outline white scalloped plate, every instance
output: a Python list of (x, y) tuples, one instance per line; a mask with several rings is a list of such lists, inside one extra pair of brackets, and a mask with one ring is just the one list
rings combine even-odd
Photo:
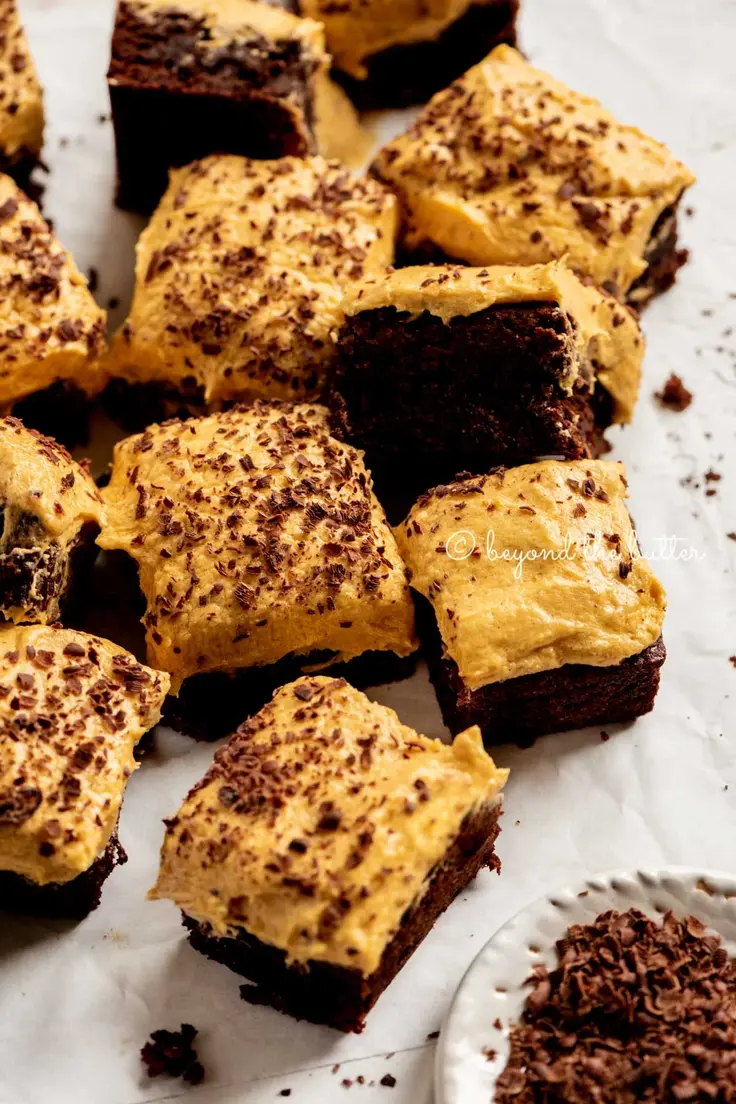
[(572, 924), (590, 923), (601, 913), (609, 909), (625, 910), (634, 906), (656, 919), (670, 909), (678, 916), (693, 914), (721, 938), (728, 953), (736, 957), (736, 876), (677, 868), (660, 871), (640, 871), (602, 875), (533, 902), (509, 921), (490, 939), (469, 968), (455, 996), (438, 1046), (435, 1075), (436, 1104), (492, 1104), (495, 1084), (508, 1059), (510, 1025), (519, 1019), (530, 988), (525, 984), (535, 964), (543, 963), (552, 970), (556, 962), (555, 943)]

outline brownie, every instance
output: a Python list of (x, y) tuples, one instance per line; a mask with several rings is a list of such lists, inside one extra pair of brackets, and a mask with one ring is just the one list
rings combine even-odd
[(102, 522), (103, 510), (99, 492), (87, 469), (73, 460), (69, 453), (54, 440), (27, 428), (15, 417), (0, 419), (0, 619), (52, 623), (68, 616), (73, 598), (78, 598), (96, 554), (95, 538)]
[(652, 710), (660, 681), (660, 670), (666, 658), (666, 650), (661, 636), (653, 645), (613, 666), (598, 667), (581, 664), (567, 664), (561, 667), (492, 683), (471, 691), (460, 677), (457, 665), (445, 651), (430, 604), (420, 597), (417, 604), (423, 652), (446, 726), (453, 734), (478, 723), (489, 746), (506, 743), (528, 746), (540, 735), (592, 726), (630, 722)]
[[(100, 905), (103, 884), (115, 868), (127, 862), (127, 854), (114, 833), (104, 850), (85, 871), (65, 883), (48, 883), (40, 886), (27, 878), (12, 872), (0, 870), (0, 909), (19, 914), (57, 920), (82, 920)], [(0, 810), (0, 824), (3, 815)]]
[(362, 1032), (367, 1015), (381, 995), (431, 930), (438, 918), (484, 867), (500, 873), (500, 863), (494, 845), (499, 832), (500, 807), (487, 807), (467, 815), (444, 857), (436, 863), (427, 876), (428, 885), (420, 901), (408, 906), (402, 916), (397, 930), (383, 952), (377, 969), (367, 977), (357, 969), (309, 959), (306, 964), (289, 964), (285, 952), (242, 931), (232, 938), (214, 936), (210, 927), (183, 914), (184, 924), (189, 930), (189, 941), (195, 949), (249, 979), (240, 989), (242, 998), (252, 1004), (269, 1006), (295, 1018), (329, 1026), (344, 1032)]
[(394, 196), (378, 182), (351, 174), (344, 166), (320, 157), (259, 161), (218, 154), (172, 173), (169, 188), (138, 243), (135, 293), (129, 317), (113, 340), (108, 369), (113, 379), (108, 392), (108, 410), (131, 428), (140, 429), (161, 417), (199, 415), (258, 398), (292, 399), (315, 398), (322, 392), (334, 350), (333, 331), (340, 323), (343, 291), (366, 275), (393, 263), (399, 211)]
[[(164, 721), (176, 730), (201, 741), (215, 741), (230, 735), (244, 720), (258, 712), (281, 686), (299, 677), (303, 672), (316, 668), (332, 677), (342, 677), (361, 690), (410, 678), (416, 668), (418, 653), (401, 657), (392, 652), (368, 651), (346, 662), (336, 660), (335, 653), (323, 650), (300, 656), (292, 654), (266, 666), (249, 668), (231, 672), (215, 672), (192, 676), (186, 679), (177, 696), (170, 695), (164, 706)], [(217, 709), (212, 708), (212, 702), (217, 702)]]
[(394, 6), (394, 0), (355, 0), (337, 5), (330, 0), (301, 0), (301, 12), (324, 22), (327, 46), (333, 56), (336, 75), (354, 101), (363, 109), (399, 107), (425, 102), (434, 94), (451, 83), (501, 43), (515, 45), (519, 0), (483, 0), (461, 4), (447, 2), (430, 6), (415, 0), (408, 4)]
[(501, 45), (444, 91), (434, 96), (407, 132), (387, 144), (374, 161), (373, 171), (397, 191), (404, 213), (403, 253), (451, 258), (475, 265), (543, 263), (563, 257), (582, 277), (639, 307), (670, 284), (687, 254), (677, 248), (676, 213), (682, 194), (695, 181), (692, 173), (663, 146), (634, 127), (623, 125), (596, 101), (574, 91), (532, 66), (511, 46)]
[(167, 714), (185, 730), (205, 739), (217, 736), (257, 707), (283, 676), (289, 678), (313, 664), (359, 663), (365, 671), (402, 673), (396, 662), (416, 652), (413, 606), (403, 564), (385, 515), (374, 495), (360, 453), (330, 434), (328, 409), (316, 404), (259, 403), (213, 415), (157, 425), (116, 445), (111, 480), (103, 492), (107, 519), (98, 542), (104, 549), (125, 552), (137, 563), (146, 609), (144, 620), (149, 663), (171, 674), (174, 699)]
[(315, 79), (329, 65), (320, 25), (267, 4), (246, 0), (230, 7), (215, 0), (120, 0), (116, 17), (108, 79), (116, 141), (119, 183), (118, 202), (122, 207), (147, 212), (153, 210), (167, 186), (169, 170), (217, 151), (258, 158), (303, 157), (317, 152), (314, 131)]
[(0, 12), (0, 172), (9, 175), (22, 187), (29, 187), (31, 173), (38, 163), (43, 143), (44, 117), (42, 92), (24, 30), (21, 24), (16, 0), (4, 0)]
[(0, 176), (0, 300), (13, 304), (13, 311), (0, 312), (0, 412), (18, 414), (27, 426), (51, 435), (71, 448), (86, 438), (90, 399), (102, 389), (105, 380), (103, 361), (106, 350), (106, 314), (96, 305), (85, 280), (73, 260), (56, 239), (35, 205), (8, 176)]
[(303, 678), (279, 690), (267, 706), (237, 731), (167, 825), (158, 880), (151, 896), (170, 898), (182, 908), (193, 947), (248, 978), (240, 992), (246, 1000), (345, 1031), (361, 1031), (367, 1013), (442, 912), (484, 865), (498, 869), (494, 848), (506, 771), (498, 770), (482, 748), (478, 729), (460, 734), (451, 747), (402, 725), (394, 712), (371, 701), (341, 679), (314, 676)]
[(452, 733), (477, 723), (487, 744), (528, 743), (538, 736), (560, 730), (630, 721), (652, 709), (666, 652), (661, 637), (665, 603), (664, 591), (641, 554), (625, 504), (626, 484), (622, 464), (602, 460), (540, 461), (439, 487), (422, 497), (395, 533), (418, 598), (418, 622), (424, 653), (445, 722)]
[(3, 908), (47, 917), (80, 919), (99, 904), (102, 884), (115, 867), (126, 860), (116, 834), (124, 792), (135, 765), (133, 752), (138, 740), (156, 724), (169, 683), (168, 677), (141, 665), (128, 652), (101, 638), (56, 626), (0, 624), (0, 744), (4, 749), (0, 767), (0, 900)]
[(608, 448), (602, 433), (613, 422), (630, 422), (639, 388), (644, 342), (633, 314), (611, 297), (585, 285), (559, 263), (527, 267), (462, 268), (455, 266), (409, 268), (364, 280), (347, 294), (333, 375), (335, 422), (347, 439), (365, 451), (379, 497), (392, 518), (399, 521), (420, 494), (435, 485), (448, 482), (460, 471), (482, 473), (499, 464), (518, 464), (545, 456), (595, 457)]

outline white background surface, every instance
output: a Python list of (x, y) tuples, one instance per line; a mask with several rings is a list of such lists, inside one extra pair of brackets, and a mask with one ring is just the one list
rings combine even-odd
[[(466, 967), (495, 929), (534, 897), (603, 870), (676, 864), (736, 871), (736, 669), (728, 660), (736, 651), (736, 543), (725, 536), (736, 529), (736, 337), (724, 332), (736, 324), (736, 65), (736, 2), (717, 0), (523, 0), (522, 41), (532, 60), (582, 91), (598, 95), (612, 111), (668, 143), (700, 176), (682, 232), (694, 255), (674, 290), (651, 306), (644, 319), (649, 345), (641, 400), (633, 427), (612, 436), (632, 480), (632, 509), (646, 550), (667, 534), (698, 550), (704, 559), (657, 564), (671, 599), (665, 633), (669, 656), (655, 713), (602, 742), (598, 731), (547, 737), (526, 751), (502, 747), (495, 758), (512, 768), (499, 851), (505, 868), (500, 879), (485, 873), (450, 909), (380, 1001), (361, 1036), (345, 1037), (241, 1002), (236, 975), (198, 955), (187, 945), (174, 905), (144, 900), (154, 877), (164, 815), (170, 815), (209, 762), (213, 750), (169, 733), (129, 786), (120, 833), (131, 860), (107, 882), (100, 910), (76, 927), (0, 917), (0, 1104), (121, 1104), (188, 1099), (203, 1104), (265, 1104), (290, 1087), (290, 1104), (347, 1101), (430, 1104), (434, 1045), (426, 1037), (439, 1028)], [(114, 0), (20, 0), (46, 95), (48, 123), (45, 157), (52, 169), (44, 206), (84, 271), (94, 265), (100, 272), (99, 302), (121, 298), (112, 322), (121, 322), (129, 297), (138, 220), (114, 210), (112, 137), (104, 81)], [(196, 1025), (208, 1080), (198, 1089), (144, 1076), (137, 1053), (151, 1030), (185, 1021)], [(434, 698), (423, 674), (375, 695), (398, 710), (404, 721), (432, 735), (444, 734)], [(660, 409), (651, 396), (675, 370), (697, 396), (683, 415)], [(702, 476), (710, 467), (723, 475), (708, 498)], [(393, 1091), (375, 1084), (388, 1071), (398, 1079)], [(341, 1079), (366, 1081), (343, 1090)]]

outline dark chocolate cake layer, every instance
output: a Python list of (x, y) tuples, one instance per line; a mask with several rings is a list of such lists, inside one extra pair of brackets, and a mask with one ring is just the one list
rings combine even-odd
[(251, 36), (212, 48), (210, 30), (206, 21), (176, 7), (143, 13), (131, 0), (122, 0), (118, 11), (108, 75), (117, 148), (119, 183), (118, 202), (121, 207), (147, 212), (153, 209), (166, 188), (169, 169), (218, 151), (259, 158), (276, 158), (289, 155), (304, 156), (315, 151), (312, 129), (313, 108), (310, 78), (317, 64), (298, 37), (270, 39), (253, 28)]
[(493, 683), (474, 691), (466, 687), (453, 660), (444, 652), (432, 609), (427, 600), (417, 596), (418, 620), (424, 655), (446, 725), (454, 735), (474, 724), (480, 726), (487, 747), (511, 742), (525, 747), (541, 735), (591, 726), (630, 722), (652, 710), (660, 682), (660, 670), (666, 659), (666, 651), (662, 638), (641, 652), (614, 666), (593, 666), (574, 664)]
[(334, 75), (362, 110), (407, 106), (425, 102), (439, 90), (446, 87), (501, 43), (516, 45), (516, 20), (520, 0), (491, 0), (485, 3), (471, 4), (465, 13), (435, 39), (398, 45), (381, 51), (365, 59), (368, 76), (366, 80), (357, 80), (336, 68)]
[(113, 834), (105, 850), (85, 872), (66, 883), (51, 883), (40, 886), (13, 872), (0, 871), (0, 909), (50, 919), (82, 920), (100, 904), (103, 883), (116, 867), (127, 862), (127, 855), (116, 835)]

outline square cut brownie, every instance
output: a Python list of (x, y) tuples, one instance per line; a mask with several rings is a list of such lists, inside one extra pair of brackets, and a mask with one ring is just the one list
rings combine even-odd
[(122, 207), (151, 212), (166, 189), (169, 170), (213, 153), (223, 152), (258, 158), (303, 157), (320, 152), (331, 156), (332, 131), (346, 125), (355, 126), (355, 112), (347, 98), (330, 100), (331, 119), (319, 118), (326, 105), (321, 101), (329, 86), (329, 63), (322, 24), (255, 0), (119, 0), (108, 79), (116, 139), (119, 183), (118, 201)]
[(3, 0), (0, 4), (0, 172), (9, 174), (21, 185), (28, 186), (30, 175), (40, 156), (43, 144), (44, 116), (42, 92), (19, 15), (16, 0)]
[(364, 684), (407, 675), (414, 664), (405, 660), (416, 651), (413, 606), (403, 563), (359, 452), (329, 435), (327, 410), (319, 405), (260, 403), (203, 418), (155, 426), (116, 445), (111, 480), (104, 492), (107, 520), (98, 542), (103, 548), (123, 550), (136, 560), (147, 609), (145, 616), (149, 662), (172, 675), (172, 723), (200, 739), (226, 735), (267, 700), (274, 689), (303, 671), (340, 664)]
[(93, 299), (85, 279), (70, 256), (58, 242), (36, 206), (8, 176), (0, 175), (0, 413), (15, 413), (27, 425), (57, 438), (70, 447), (86, 439), (89, 397), (101, 390), (103, 383), (102, 356), (105, 349), (106, 316)]
[(451, 480), (458, 471), (485, 472), (497, 464), (516, 464), (546, 456), (595, 457), (606, 445), (602, 432), (613, 422), (630, 422), (638, 391), (645, 343), (632, 312), (612, 297), (584, 284), (560, 262), (537, 266), (474, 268), (451, 266), (418, 266), (369, 277), (349, 290), (343, 303), (345, 321), (339, 334), (333, 382), (340, 398), (332, 400), (347, 438), (365, 451), (383, 505), (404, 491), (412, 496), (406, 507), (431, 486)]
[(579, 94), (530, 64), (513, 47), (499, 46), (483, 61), (430, 101), (408, 132), (386, 145), (374, 162), (375, 173), (395, 188), (403, 204), (406, 223), (404, 246), (409, 252), (435, 252), (473, 264), (533, 264), (563, 258), (585, 278), (638, 306), (671, 285), (687, 254), (677, 249), (676, 211), (683, 191), (695, 181), (692, 173), (663, 146), (634, 127), (622, 125), (595, 100)]
[(87, 469), (72, 459), (68, 452), (54, 440), (24, 427), (17, 418), (0, 419), (0, 621), (52, 623), (60, 620), (84, 572), (94, 561), (95, 539), (103, 520), (102, 499)]
[(411, 584), (422, 597), (418, 623), (431, 676), (448, 729), (453, 733), (477, 723), (487, 744), (526, 743), (547, 732), (629, 721), (652, 709), (666, 652), (661, 637), (665, 606), (665, 592), (641, 554), (625, 503), (627, 487), (623, 465), (607, 461), (548, 461), (463, 479), (422, 496), (395, 534), (409, 568)]
[(127, 782), (136, 766), (132, 752), (139, 739), (158, 722), (169, 676), (141, 666), (132, 655), (107, 640), (55, 626), (0, 626), (0, 908), (47, 917), (81, 919), (99, 905), (102, 883), (126, 857), (117, 839), (117, 823)]
[(459, 734), (451, 747), (402, 725), (394, 711), (372, 702), (341, 679), (308, 676), (280, 689), (269, 704), (235, 733), (167, 826), (159, 876), (151, 897), (172, 899), (182, 910), (192, 946), (249, 979), (240, 991), (245, 1000), (345, 1031), (361, 1031), (368, 1012), (446, 908), (484, 866), (499, 869), (494, 847), (507, 771), (498, 769), (483, 749), (478, 729)]
[(132, 430), (166, 417), (206, 412), (234, 402), (259, 398), (295, 399), (315, 397), (323, 388), (328, 364), (335, 351), (330, 331), (339, 324), (342, 292), (368, 272), (381, 270), (393, 262), (398, 216), (395, 198), (378, 182), (350, 175), (341, 165), (318, 158), (254, 161), (232, 156), (214, 156), (172, 173), (170, 187), (137, 246), (136, 286), (130, 316), (113, 341), (110, 372), (117, 379), (111, 390), (111, 412)]
[(515, 44), (519, 0), (356, 0), (299, 0), (302, 14), (323, 22), (328, 47), (341, 79), (355, 101), (365, 108), (401, 106), (424, 102), (484, 57), (499, 43)]

